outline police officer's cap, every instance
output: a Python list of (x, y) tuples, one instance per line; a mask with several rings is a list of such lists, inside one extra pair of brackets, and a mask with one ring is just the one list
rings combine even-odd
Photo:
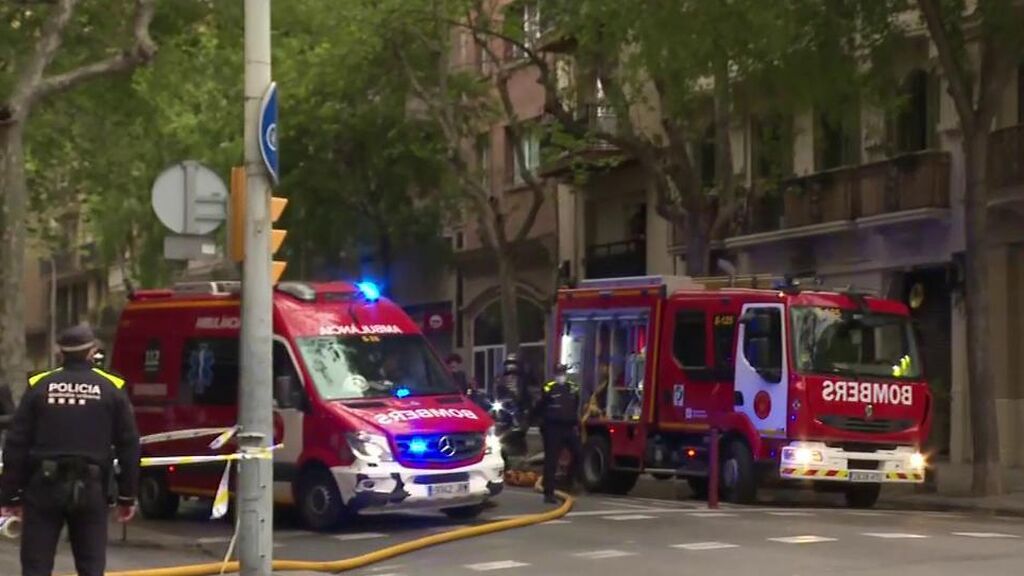
[(96, 339), (94, 334), (90, 327), (86, 325), (79, 325), (67, 329), (62, 332), (57, 341), (59, 349), (63, 352), (82, 352), (92, 349), (96, 344)]

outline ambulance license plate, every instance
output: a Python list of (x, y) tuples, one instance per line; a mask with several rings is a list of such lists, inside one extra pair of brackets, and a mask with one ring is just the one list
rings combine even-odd
[(460, 482), (458, 483), (449, 483), (428, 485), (428, 497), (454, 497), (469, 494), (469, 482)]
[(850, 471), (850, 482), (865, 482), (876, 483), (882, 480), (881, 474), (879, 472), (863, 471)]

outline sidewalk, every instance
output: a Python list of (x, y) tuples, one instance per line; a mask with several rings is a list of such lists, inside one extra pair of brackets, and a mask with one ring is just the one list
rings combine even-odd
[(1003, 482), (1005, 495), (991, 497), (974, 497), (971, 492), (972, 468), (970, 464), (958, 464), (940, 463), (932, 470), (935, 480), (932, 486), (917, 487), (908, 491), (904, 490), (887, 495), (883, 492), (882, 504), (902, 509), (958, 510), (1009, 516), (1024, 516), (1024, 469), (1004, 469)]
[[(209, 563), (217, 560), (201, 549), (198, 542), (133, 526), (129, 527), (127, 541), (122, 541), (121, 524), (110, 525), (107, 571), (133, 570), (199, 563)], [(0, 571), (6, 576), (12, 576), (20, 572), (19, 541), (0, 538)], [(75, 573), (73, 560), (69, 544), (64, 536), (58, 549), (54, 573), (58, 575), (71, 575)]]

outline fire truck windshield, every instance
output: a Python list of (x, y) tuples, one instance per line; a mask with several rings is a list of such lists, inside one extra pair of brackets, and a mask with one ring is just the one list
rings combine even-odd
[(819, 373), (911, 379), (921, 378), (921, 364), (910, 320), (903, 316), (846, 310), (835, 308), (805, 306), (791, 308), (794, 356), (799, 373)]
[(422, 396), (459, 393), (421, 335), (362, 335), (358, 336), (322, 336), (297, 339), (300, 353), (319, 393), (324, 400), (349, 400), (365, 398)]

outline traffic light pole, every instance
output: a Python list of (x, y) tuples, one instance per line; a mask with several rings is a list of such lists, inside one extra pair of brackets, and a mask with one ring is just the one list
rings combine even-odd
[[(272, 326), (270, 183), (261, 157), (259, 124), (261, 101), (271, 82), (271, 0), (244, 0), (244, 90), (245, 102), (244, 147), (246, 182), (242, 300), (242, 328), (240, 346), (239, 424), (241, 428), (238, 439), (241, 451), (252, 451), (271, 445), (273, 441), (272, 396)], [(271, 576), (272, 546), (272, 461), (268, 459), (246, 459), (240, 461), (236, 505), (239, 520), (238, 555), (243, 576)]]

